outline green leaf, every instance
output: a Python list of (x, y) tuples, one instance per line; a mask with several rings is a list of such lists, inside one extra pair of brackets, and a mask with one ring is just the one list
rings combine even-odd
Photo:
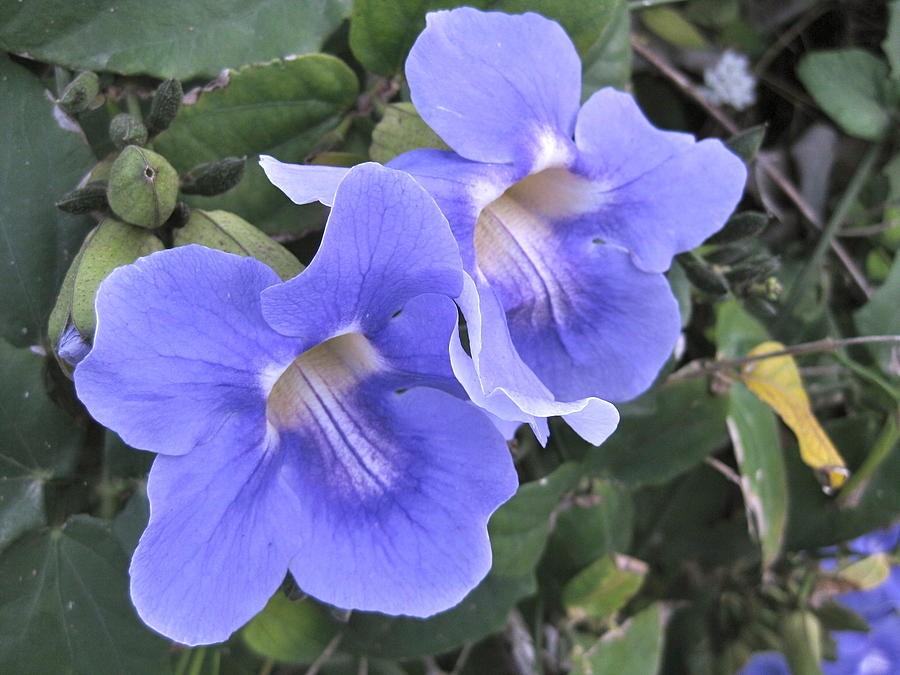
[[(867, 304), (854, 313), (854, 320), (861, 335), (900, 335), (900, 311), (896, 308), (900, 307), (900, 254), (896, 254), (887, 280), (873, 295)], [(894, 343), (867, 345), (884, 372), (896, 376), (900, 376), (900, 345)]]
[(27, 535), (5, 551), (0, 563), (0, 670), (34, 675), (76, 672), (100, 675), (126, 673), (150, 675), (169, 672), (166, 662), (168, 643), (141, 624), (131, 605), (128, 593), (127, 558), (106, 524), (87, 516), (74, 516), (60, 528)]
[(822, 657), (821, 640), (822, 627), (817, 617), (810, 611), (797, 610), (783, 617), (780, 623), (779, 631), (783, 639), (783, 650), (793, 675), (821, 675), (821, 661)]
[(900, 79), (900, 0), (893, 0), (888, 4), (889, 12), (889, 20), (886, 38), (882, 44), (882, 48), (887, 56), (891, 69), (892, 75), (894, 79)]
[(350, 34), (350, 46), (354, 55), (367, 69), (379, 74), (390, 76), (400, 72), (406, 57), (417, 36), (425, 27), (425, 14), (430, 11), (468, 5), (481, 9), (499, 11), (513, 14), (528, 11), (537, 12), (562, 24), (579, 50), (583, 52), (593, 43), (611, 17), (613, 10), (620, 0), (569, 0), (563, 4), (555, 0), (475, 0), (469, 3), (453, 2), (449, 0), (397, 0), (390, 2), (379, 0), (356, 0), (353, 5)]
[(573, 673), (588, 675), (653, 675), (659, 671), (663, 649), (665, 616), (663, 610), (658, 603), (641, 612), (620, 627), (607, 633), (585, 652), (575, 655)]
[(875, 141), (883, 137), (890, 123), (890, 114), (887, 105), (885, 88), (888, 82), (888, 69), (883, 61), (869, 52), (861, 49), (848, 48), (839, 50), (810, 52), (802, 58), (797, 68), (797, 75), (820, 107), (848, 134), (867, 140)]
[(443, 141), (420, 117), (411, 103), (395, 103), (387, 106), (383, 116), (373, 131), (369, 154), (372, 160), (381, 163), (386, 163), (397, 156), (407, 151), (420, 148), (450, 149)]
[(752, 349), (761, 343), (771, 339), (770, 335), (760, 322), (743, 309), (739, 302), (734, 300), (717, 304), (716, 309), (715, 340), (719, 357), (730, 358), (744, 357)]
[(142, 482), (123, 508), (112, 521), (112, 531), (126, 554), (130, 557), (136, 548), (141, 535), (146, 528), (149, 520), (149, 502), (146, 491), (146, 485)]
[(172, 125), (155, 140), (154, 149), (166, 157), (181, 174), (200, 164), (229, 156), (249, 156), (246, 174), (238, 186), (224, 194), (211, 197), (191, 196), (186, 200), (193, 206), (207, 210), (221, 209), (232, 212), (268, 232), (295, 230), (302, 222), (298, 215), (303, 210), (289, 201), (282, 192), (270, 184), (254, 159), (260, 153), (274, 154), (281, 161), (303, 163), (324, 134), (336, 126), (345, 110), (354, 103), (358, 89), (357, 77), (342, 61), (329, 55), (315, 54), (294, 59), (247, 67), (227, 73), (227, 82), (213, 89), (196, 92), (196, 103), (184, 106)]
[(572, 506), (558, 514), (547, 547), (547, 552), (541, 564), (541, 574), (548, 572), (558, 579), (565, 580), (605, 554), (628, 551), (631, 543), (634, 517), (634, 507), (630, 491), (619, 483), (595, 479), (590, 494), (575, 500)]
[(251, 620), (242, 630), (242, 636), (249, 647), (262, 656), (280, 661), (296, 663), (311, 663), (319, 656), (341, 627), (325, 610), (311, 600), (292, 602), (280, 590), (270, 600), (264, 609)]
[(761, 546), (763, 563), (766, 568), (776, 560), (781, 550), (787, 519), (788, 489), (777, 422), (774, 412), (741, 383), (734, 382), (729, 393), (729, 411), (727, 423), (741, 476), (741, 487), (750, 528)]
[(594, 621), (605, 622), (626, 605), (629, 600), (638, 592), (648, 571), (647, 563), (619, 554), (609, 554), (599, 559), (573, 577), (563, 588), (562, 601), (570, 619), (580, 621), (588, 618)]
[(705, 49), (709, 46), (705, 38), (695, 26), (677, 11), (669, 7), (654, 7), (641, 12), (640, 17), (643, 24), (658, 37), (672, 45), (687, 49)]
[(3, 431), (3, 441), (0, 445), (0, 550), (6, 546), (22, 533), (45, 524), (44, 492), (48, 480), (64, 475), (71, 469), (83, 438), (83, 432), (66, 413), (55, 405), (47, 395), (43, 375), (44, 359), (29, 350), (15, 348), (0, 339), (0, 382), (4, 382), (0, 394), (0, 427)]
[(585, 468), (596, 475), (613, 477), (631, 486), (663, 483), (693, 467), (723, 444), (726, 432), (725, 423), (727, 399), (709, 394), (705, 380), (698, 378), (656, 388), (632, 402), (619, 406), (622, 419), (618, 428), (611, 438), (598, 448), (592, 449), (585, 460)]
[[(54, 201), (72, 189), (89, 169), (93, 160), (89, 148), (81, 135), (62, 127), (63, 116), (56, 118), (53, 104), (38, 80), (25, 69), (0, 54), (0, 84), (5, 102), (0, 108), (0, 126), (4, 131), (4, 149), (0, 156), (0, 245), (0, 283), (4, 296), (0, 309), (0, 337), (20, 347), (40, 343), (59, 284), (87, 229), (90, 219), (63, 214), (54, 207)], [(22, 3), (5, 3), (4, 7), (22, 6)]]
[(140, 0), (46, 0), (40, 3), (10, 2), (0, 4), (0, 47), (11, 52), (26, 52), (34, 58), (76, 69), (112, 71), (127, 74), (147, 74), (162, 78), (215, 77), (224, 67), (232, 68), (296, 54), (316, 53), (347, 14), (350, 0), (318, 0), (313, 3), (278, 0), (250, 4), (236, 0), (222, 0), (216, 3), (157, 0), (150, 5)]
[(522, 485), (512, 499), (497, 510), (490, 520), (489, 529), (493, 555), (492, 576), (516, 577), (529, 574), (537, 563), (543, 551), (550, 528), (550, 516), (565, 492), (574, 487), (581, 475), (579, 465), (572, 463), (562, 465), (549, 475), (539, 480)]
[(613, 7), (611, 17), (604, 27), (598, 40), (588, 48), (583, 58), (583, 69), (582, 100), (586, 100), (591, 94), (604, 87), (610, 86), (624, 90), (628, 87), (631, 78), (632, 50), (630, 42), (631, 28), (630, 12), (626, 0), (616, 0), (609, 4)]

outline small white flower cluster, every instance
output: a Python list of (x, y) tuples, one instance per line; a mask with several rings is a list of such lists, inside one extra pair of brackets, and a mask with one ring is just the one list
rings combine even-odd
[(727, 49), (715, 64), (704, 70), (704, 78), (705, 86), (700, 88), (706, 98), (715, 105), (727, 104), (737, 110), (743, 110), (754, 104), (756, 100), (755, 88), (757, 83), (756, 77), (750, 72), (748, 56)]

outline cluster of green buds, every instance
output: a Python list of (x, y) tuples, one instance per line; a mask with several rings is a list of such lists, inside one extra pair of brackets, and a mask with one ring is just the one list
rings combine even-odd
[[(231, 212), (191, 209), (181, 195), (215, 196), (234, 188), (243, 178), (245, 158), (232, 157), (198, 165), (181, 177), (167, 159), (147, 146), (173, 123), (181, 106), (184, 91), (178, 81), (170, 78), (159, 85), (152, 100), (149, 113), (142, 119), (138, 105), (111, 118), (108, 134), (117, 151), (97, 164), (79, 187), (62, 197), (55, 206), (72, 214), (91, 214), (99, 221), (85, 239), (68, 270), (49, 320), (48, 333), (60, 364), (66, 374), (89, 350), (96, 327), (94, 300), (100, 284), (115, 268), (170, 246), (197, 244), (267, 261), (284, 279), (297, 275), (303, 267), (292, 254), (257, 228)], [(68, 114), (76, 115), (90, 109), (101, 95), (98, 77), (93, 73), (81, 73), (65, 88), (57, 104)]]

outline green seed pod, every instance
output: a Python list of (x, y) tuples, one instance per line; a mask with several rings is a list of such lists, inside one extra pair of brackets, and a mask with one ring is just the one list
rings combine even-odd
[(721, 244), (733, 242), (748, 238), (761, 232), (769, 223), (768, 215), (755, 211), (743, 211), (732, 216), (721, 230), (707, 239), (705, 243), (714, 244)]
[(114, 145), (118, 148), (121, 149), (128, 145), (133, 145), (142, 146), (147, 142), (148, 134), (147, 130), (143, 123), (132, 115), (126, 113), (122, 113), (115, 116), (111, 121), (109, 127), (109, 136)]
[(821, 673), (820, 665), (822, 657), (822, 630), (818, 618), (810, 611), (797, 610), (783, 617), (780, 626), (780, 632), (783, 638), (784, 652), (792, 672), (800, 675), (816, 673)]
[(75, 269), (72, 285), (71, 317), (77, 330), (88, 340), (92, 339), (96, 325), (96, 319), (94, 311), (94, 299), (99, 285), (116, 267), (133, 262), (141, 257), (163, 249), (162, 243), (155, 235), (144, 229), (127, 224), (112, 218), (106, 218), (87, 237), (73, 265)]
[(150, 136), (154, 136), (168, 128), (177, 115), (180, 108), (183, 95), (183, 89), (181, 83), (176, 79), (167, 79), (159, 85), (153, 99), (150, 112), (146, 119), (146, 126)]
[(106, 193), (107, 187), (105, 182), (93, 182), (69, 192), (55, 203), (56, 207), (65, 212), (78, 215), (87, 213), (94, 210), (107, 209), (108, 205)]
[(675, 256), (678, 263), (682, 266), (689, 281), (698, 289), (713, 295), (725, 295), (729, 290), (728, 284), (722, 275), (710, 267), (700, 258), (692, 253), (688, 252)]
[(94, 72), (86, 71), (76, 76), (63, 91), (58, 101), (60, 107), (66, 114), (74, 114), (86, 110), (99, 93), (99, 78)]
[(193, 208), (190, 218), (184, 227), (174, 230), (174, 245), (198, 244), (242, 256), (256, 258), (273, 268), (284, 281), (291, 278), (303, 271), (303, 265), (286, 249), (267, 235), (235, 214), (222, 211), (205, 211)]
[(184, 194), (193, 194), (207, 196), (214, 196), (225, 192), (236, 186), (243, 179), (245, 164), (245, 157), (230, 157), (212, 162), (199, 165), (190, 170), (181, 180), (181, 189)]
[(107, 194), (109, 205), (116, 214), (126, 222), (148, 228), (159, 228), (169, 217), (174, 209), (178, 193), (178, 176), (175, 170), (161, 155), (140, 147), (130, 145), (123, 149), (111, 168)]

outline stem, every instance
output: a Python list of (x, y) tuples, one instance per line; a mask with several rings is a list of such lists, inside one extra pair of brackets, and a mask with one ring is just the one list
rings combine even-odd
[(898, 430), (897, 417), (896, 413), (891, 413), (872, 449), (858, 470), (854, 472), (841, 491), (837, 499), (838, 506), (854, 506), (862, 495), (862, 490), (869, 481), (876, 470), (895, 448), (900, 437), (900, 430)]
[[(711, 104), (688, 78), (648, 46), (642, 37), (635, 35), (630, 39), (633, 49), (659, 70), (686, 94), (701, 106), (731, 134), (739, 134), (740, 128), (730, 117), (717, 107)], [(762, 170), (782, 191), (794, 204), (806, 220), (817, 229), (822, 230), (824, 226), (816, 211), (800, 193), (796, 187), (780, 170), (765, 157), (757, 157), (756, 162)], [(841, 243), (830, 238), (829, 245), (859, 288), (867, 298), (873, 294), (864, 275)]]
[(70, 82), (71, 80), (71, 75), (68, 70), (60, 66), (54, 66), (54, 78), (57, 98), (61, 97), (63, 92)]
[(126, 95), (126, 104), (128, 113), (139, 121), (143, 121), (143, 117), (141, 111), (140, 102), (136, 94), (132, 92), (128, 92)]
[(887, 394), (890, 399), (895, 402), (900, 401), (900, 391), (877, 372), (872, 369), (862, 365), (839, 351), (834, 353), (834, 357), (844, 366), (862, 379), (867, 381)]
[(826, 225), (809, 260), (792, 286), (786, 302), (782, 306), (779, 313), (782, 318), (786, 318), (790, 316), (800, 298), (801, 292), (812, 282), (812, 277), (820, 267), (823, 258), (836, 233), (846, 220), (860, 192), (869, 179), (881, 150), (880, 145), (875, 144), (868, 148), (851, 180)]
[(862, 344), (883, 343), (900, 343), (900, 335), (876, 335), (837, 339), (828, 337), (815, 341), (795, 345), (779, 350), (745, 357), (715, 360), (711, 361), (694, 361), (669, 377), (667, 381), (678, 381), (708, 374), (719, 371), (733, 368), (751, 362), (782, 356), (789, 356), (821, 352), (836, 353), (843, 347)]
[(344, 636), (344, 631), (342, 630), (335, 635), (307, 670), (305, 675), (316, 675), (322, 667), (330, 658), (338, 647)]
[(271, 657), (265, 661), (261, 667), (258, 675), (270, 675), (273, 669), (275, 661)]
[(657, 5), (672, 4), (676, 2), (680, 2), (683, 0), (629, 0), (628, 5), (628, 9), (632, 11), (657, 6)]

